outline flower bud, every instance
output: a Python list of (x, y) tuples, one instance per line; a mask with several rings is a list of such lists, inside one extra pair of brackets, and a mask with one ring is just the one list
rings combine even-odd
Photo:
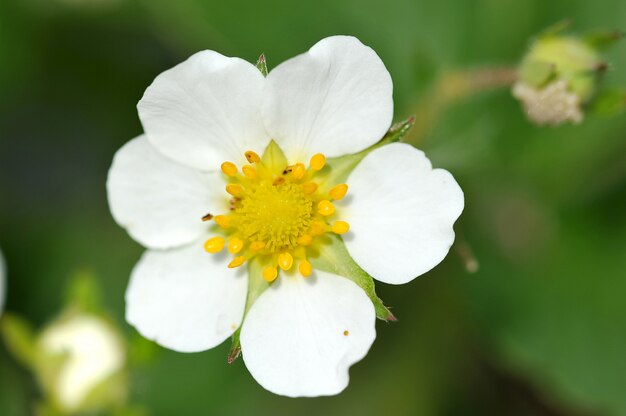
[(520, 100), (530, 120), (539, 125), (559, 125), (567, 122), (580, 123), (584, 116), (584, 108), (595, 92), (600, 75), (606, 67), (595, 47), (580, 37), (550, 33), (538, 38), (523, 59), (518, 71), (519, 77), (512, 90), (513, 96)]

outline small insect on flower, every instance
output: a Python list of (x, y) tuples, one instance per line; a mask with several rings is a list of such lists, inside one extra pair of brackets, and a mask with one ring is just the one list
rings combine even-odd
[(230, 58), (213, 51), (203, 51), (156, 77), (137, 106), (145, 134), (129, 142), (116, 153), (107, 182), (109, 202), (114, 219), (148, 249), (133, 270), (126, 296), (126, 319), (148, 338), (176, 351), (195, 352), (215, 347), (233, 335), (232, 360), (241, 352), (245, 363), (256, 381), (271, 392), (289, 396), (336, 395), (348, 385), (348, 368), (365, 356), (375, 338), (375, 318), (394, 319), (374, 293), (372, 278), (391, 284), (403, 284), (435, 267), (446, 255), (454, 239), (453, 225), (464, 207), (463, 193), (449, 172), (433, 168), (423, 153), (409, 145), (390, 141), (393, 106), (391, 77), (377, 54), (354, 37), (334, 36), (320, 41), (307, 52), (281, 64), (266, 75), (265, 59), (259, 67), (237, 58)]

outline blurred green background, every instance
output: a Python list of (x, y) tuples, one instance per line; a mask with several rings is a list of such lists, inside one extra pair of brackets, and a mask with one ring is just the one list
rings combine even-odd
[[(400, 320), (395, 324), (377, 323), (378, 337), (366, 359), (352, 367), (350, 387), (337, 397), (289, 400), (264, 391), (249, 375), (242, 361), (227, 365), (228, 342), (206, 353), (182, 354), (158, 348), (152, 357), (133, 369), (131, 399), (153, 415), (321, 414), (476, 415), (626, 415), (626, 116), (588, 117), (582, 125), (537, 129), (528, 122), (506, 87), (468, 97), (443, 110), (433, 127), (414, 139), (436, 165), (452, 171), (466, 193), (466, 209), (456, 227), (457, 241), (446, 260), (435, 270), (405, 286), (377, 285), (377, 291)], [(105, 179), (114, 151), (142, 131), (134, 106), (155, 76), (203, 48), (253, 61), (264, 51), (271, 68), (331, 34), (353, 34), (376, 50), (392, 73), (397, 121), (428, 107), (428, 90), (446, 71), (516, 64), (533, 36), (556, 21), (570, 17), (576, 30), (626, 28), (625, 0), (444, 0), (438, 1), (322, 0), (314, 2), (277, 1), (129, 0), (0, 0), (0, 244), (9, 266), (7, 310), (42, 326), (62, 309), (67, 282), (79, 270), (89, 270), (99, 278), (106, 306), (130, 341), (139, 337), (124, 320), (124, 294), (130, 271), (143, 250), (111, 219), (106, 200)], [(0, 345), (0, 416), (27, 415), (38, 392), (34, 378)], [(604, 83), (626, 86), (626, 42), (621, 42), (606, 55), (610, 68)], [(471, 274), (464, 265), (470, 249), (481, 266)]]

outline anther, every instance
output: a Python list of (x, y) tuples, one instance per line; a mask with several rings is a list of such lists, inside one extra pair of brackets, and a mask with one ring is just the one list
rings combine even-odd
[(302, 188), (304, 193), (309, 195), (312, 194), (317, 190), (318, 186), (315, 182), (307, 182), (302, 185)]
[(218, 253), (224, 248), (225, 242), (224, 238), (220, 237), (214, 237), (207, 240), (204, 245), (205, 250), (210, 253)]
[(343, 221), (335, 221), (332, 225), (331, 229), (334, 233), (339, 234), (344, 234), (348, 232), (350, 228), (349, 224), (347, 222)]
[(242, 186), (237, 184), (230, 184), (226, 185), (226, 191), (230, 194), (235, 197), (240, 197), (244, 195), (244, 190)]
[(213, 215), (210, 213), (208, 213), (202, 217), (202, 221), (209, 221), (213, 219)]
[(258, 154), (253, 151), (249, 150), (245, 152), (245, 156), (249, 163), (257, 163), (261, 161), (261, 159)]
[(250, 244), (250, 249), (253, 251), (258, 251), (264, 248), (266, 244), (264, 242), (260, 241), (255, 241)]
[(281, 269), (286, 270), (292, 269), (291, 268), (293, 264), (293, 257), (290, 253), (286, 252), (279, 254), (278, 261), (278, 263)]
[(221, 164), (221, 169), (223, 173), (230, 177), (234, 177), (237, 173), (237, 169), (236, 165), (231, 162), (226, 161)]
[(329, 195), (332, 199), (337, 200), (343, 199), (348, 190), (348, 185), (346, 184), (339, 184), (335, 186), (329, 191)]
[(254, 179), (257, 178), (257, 174), (256, 170), (253, 166), (249, 165), (244, 165), (242, 168), (242, 170), (245, 176), (250, 179)]
[(297, 241), (298, 245), (305, 246), (307, 246), (311, 244), (312, 240), (312, 236), (307, 234), (301, 235), (303, 236), (298, 237)]
[(317, 171), (321, 170), (325, 165), (326, 159), (324, 155), (320, 153), (318, 153), (313, 156), (310, 160), (310, 166), (312, 170)]
[(244, 245), (244, 241), (241, 239), (236, 237), (232, 237), (229, 242), (228, 251), (233, 254), (239, 253), (242, 249)]
[(335, 209), (334, 205), (329, 201), (327, 200), (323, 200), (318, 203), (317, 209), (318, 207), (318, 213), (324, 216), (329, 216), (335, 213)]
[(220, 227), (225, 229), (230, 227), (231, 223), (231, 221), (230, 217), (223, 215), (219, 215), (214, 218), (214, 220)]
[(273, 185), (276, 186), (280, 185), (284, 183), (285, 183), (285, 178), (283, 177), (278, 177), (274, 180)]
[(306, 172), (306, 169), (303, 163), (298, 163), (297, 164), (293, 166), (292, 173), (293, 178), (297, 179), (298, 180), (303, 178)]
[(277, 278), (278, 272), (277, 268), (272, 266), (269, 266), (265, 267), (262, 273), (262, 278), (268, 282), (272, 282)]
[(327, 228), (325, 223), (318, 221), (314, 221), (311, 225), (309, 232), (310, 232), (312, 236), (316, 236), (321, 235), (325, 233)]
[(299, 270), (300, 274), (304, 277), (309, 277), (312, 273), (313, 269), (311, 263), (306, 260), (302, 260), (299, 265)]
[(244, 264), (245, 260), (245, 257), (243, 256), (237, 256), (228, 264), (228, 268), (234, 268), (239, 267)]

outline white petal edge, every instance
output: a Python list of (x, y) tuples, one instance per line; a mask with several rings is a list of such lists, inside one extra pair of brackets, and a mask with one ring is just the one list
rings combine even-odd
[(392, 284), (404, 284), (432, 269), (445, 258), (454, 240), (453, 225), (465, 207), (463, 192), (451, 174), (444, 169), (433, 169), (424, 153), (407, 144), (393, 143), (375, 150), (365, 157), (350, 175), (347, 181), (349, 188), (348, 196), (339, 204), (342, 218), (350, 223), (350, 231), (344, 237), (346, 247), (353, 259), (368, 273), (377, 280)]
[(225, 252), (217, 255), (205, 253), (201, 242), (189, 246), (169, 251), (146, 251), (132, 272), (131, 278), (126, 294), (126, 320), (144, 336), (167, 348), (181, 352), (197, 352), (212, 348), (223, 342), (239, 327), (242, 318), (247, 292), (247, 276), (244, 268), (232, 269), (226, 268), (229, 260)]
[(318, 271), (306, 280), (298, 275), (285, 276), (284, 274), (253, 304), (244, 321), (241, 333), (241, 342), (243, 359), (251, 374), (260, 385), (273, 393), (291, 397), (311, 397), (337, 394), (345, 389), (349, 381), (348, 368), (365, 357), (376, 336), (375, 327), (375, 311), (372, 303), (363, 290), (350, 280), (331, 274)]
[(222, 162), (228, 160), (239, 164), (245, 162), (244, 151), (251, 150), (261, 154), (269, 142), (260, 113), (262, 90), (265, 79), (258, 69), (250, 63), (238, 58), (227, 57), (213, 51), (207, 50), (196, 53), (178, 65), (160, 74), (146, 90), (137, 107), (144, 130), (152, 144), (165, 155), (188, 166), (203, 170), (219, 170)]
[(333, 36), (321, 40), (308, 51), (279, 65), (267, 75), (263, 105), (263, 115), (268, 133), (281, 147), (290, 161), (308, 161), (309, 157), (319, 152), (331, 157), (358, 152), (380, 140), (389, 128), (393, 117), (392, 83), (391, 76), (377, 54), (369, 47), (362, 44), (358, 39), (348, 36)]
[(115, 155), (108, 175), (107, 186), (109, 204), (113, 217), (119, 225), (125, 228), (134, 239), (146, 247), (159, 249), (180, 246), (195, 241), (207, 232), (209, 225), (201, 220), (206, 213), (226, 212), (227, 208), (227, 199), (223, 190), (225, 182), (217, 172), (205, 173), (186, 167), (163, 156), (149, 143), (144, 135), (127, 142)]

